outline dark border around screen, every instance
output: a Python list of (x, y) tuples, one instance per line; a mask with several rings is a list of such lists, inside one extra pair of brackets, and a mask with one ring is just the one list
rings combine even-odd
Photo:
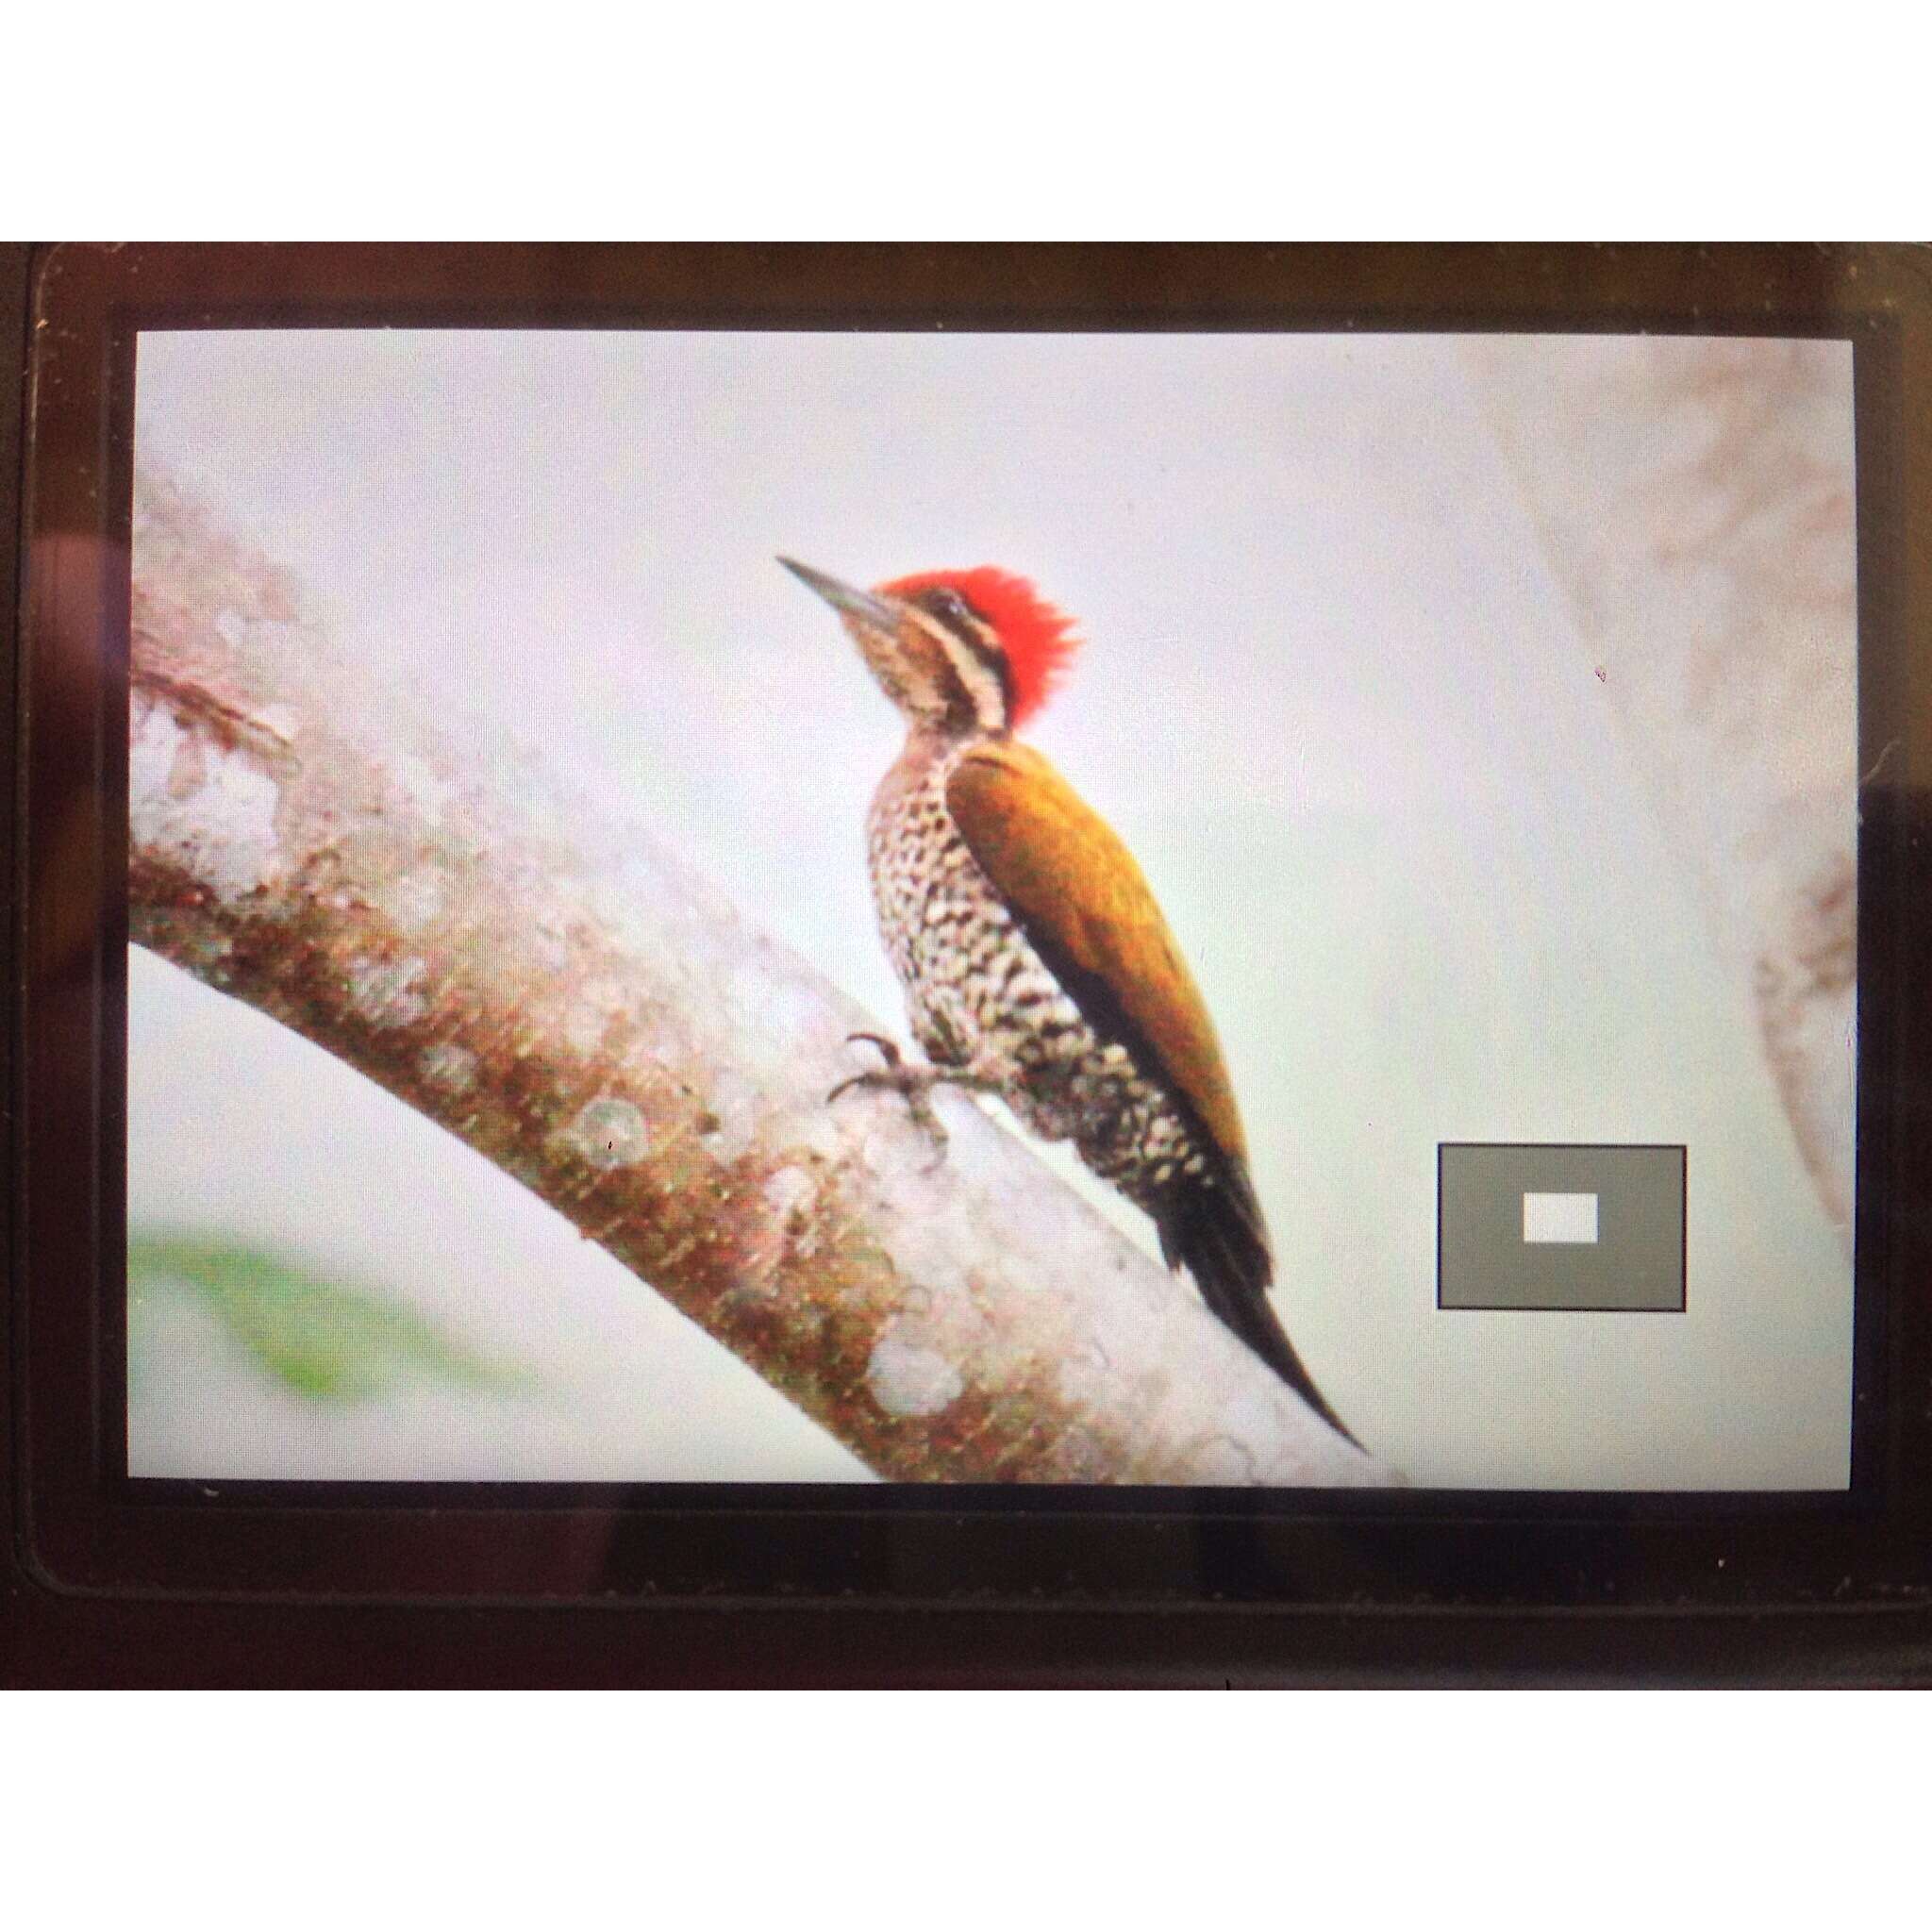
[[(1932, 1600), (1932, 1324), (1927, 1324), (1928, 1007), (1922, 994), (1932, 917), (1932, 717), (1924, 699), (1932, 489), (1932, 270), (1906, 249), (1093, 247), (77, 247), (41, 252), (32, 268), (22, 692), (14, 1096), (13, 1468), (19, 1557), (38, 1589), (77, 1596), (325, 1603), (912, 1605), (986, 1611), (1234, 1607), (1387, 1619), (1428, 1613), (1911, 1608)], [(133, 339), (140, 327), (449, 326), (1578, 331), (1835, 336), (1855, 342), (1860, 660), (1859, 1037), (1853, 1474), (1850, 1492), (1780, 1495), (619, 1486), (129, 1482), (125, 1474), (125, 902), (127, 569)]]

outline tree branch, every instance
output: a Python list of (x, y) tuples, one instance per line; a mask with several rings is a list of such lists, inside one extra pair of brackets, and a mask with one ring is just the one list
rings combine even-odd
[(1850, 355), (1841, 343), (1732, 338), (1718, 341), (1661, 338), (1614, 342), (1581, 337), (1564, 362), (1526, 362), (1505, 338), (1469, 342), (1464, 356), (1479, 398), (1522, 489), (1552, 570), (1570, 600), (1610, 708), (1656, 807), (1696, 869), (1718, 955), (1748, 998), (1798, 1147), (1826, 1211), (1850, 1247), (1855, 1065), (1856, 595)]
[(241, 548), (165, 478), (143, 474), (136, 493), (130, 788), (132, 937), (295, 1029), (466, 1141), (657, 1289), (887, 1477), (989, 1481), (1359, 1485), (1391, 1480), (1321, 1423), (1208, 1315), (1191, 1291), (1125, 1241), (968, 1100), (941, 1097), (951, 1141), (942, 1162), (899, 1104), (863, 1093), (828, 1108), (826, 1091), (856, 1065), (845, 1036), (875, 1023), (610, 809), (570, 800), (523, 753), (432, 724), (332, 649), (288, 575)]

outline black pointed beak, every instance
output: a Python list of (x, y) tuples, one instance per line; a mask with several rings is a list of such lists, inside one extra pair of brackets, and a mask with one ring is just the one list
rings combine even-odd
[(843, 615), (851, 616), (888, 634), (895, 630), (898, 621), (891, 605), (869, 592), (853, 587), (781, 555), (776, 560), (808, 587)]

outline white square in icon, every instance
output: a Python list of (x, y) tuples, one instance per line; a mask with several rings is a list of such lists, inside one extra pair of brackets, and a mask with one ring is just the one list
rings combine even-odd
[(1593, 1192), (1524, 1192), (1523, 1196), (1523, 1239), (1525, 1243), (1595, 1244), (1598, 1239), (1598, 1195)]

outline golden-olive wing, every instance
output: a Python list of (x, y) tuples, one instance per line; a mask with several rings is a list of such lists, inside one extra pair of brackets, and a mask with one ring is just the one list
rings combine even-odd
[(1041, 754), (1011, 740), (974, 746), (961, 758), (948, 780), (946, 802), (974, 857), (1049, 967), (1076, 981), (1068, 991), (1096, 992), (1126, 1024), (1109, 1028), (1106, 1013), (1088, 1012), (1089, 1023), (1156, 1062), (1141, 1069), (1175, 1092), (1200, 1119), (1224, 1157), (1244, 1169), (1246, 1143), (1218, 1041), (1205, 1003), (1139, 866), (1119, 837), (1076, 793)]
[(1009, 740), (967, 750), (948, 778), (947, 802), (970, 850), (1041, 958), (1074, 996), (1097, 1033), (1126, 1045), (1141, 1070), (1182, 1102), (1215, 1142), (1210, 1174), (1176, 1177), (1165, 1197), (1149, 1203), (1169, 1265), (1188, 1267), (1208, 1308), (1348, 1441), (1355, 1441), (1300, 1360), (1267, 1296), (1274, 1265), (1262, 1216), (1247, 1170), (1244, 1136), (1217, 1039), (1203, 999), (1136, 861), (1120, 840), (1038, 752)]

